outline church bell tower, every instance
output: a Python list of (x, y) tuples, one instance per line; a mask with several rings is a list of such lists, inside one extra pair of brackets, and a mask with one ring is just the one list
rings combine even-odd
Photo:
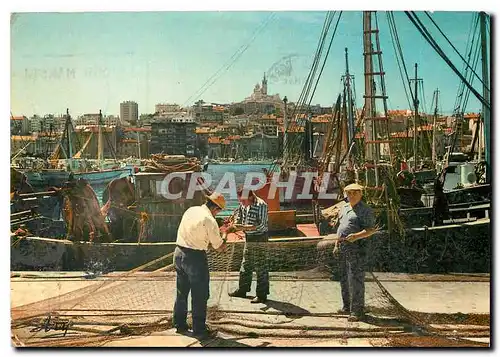
[(267, 81), (265, 73), (264, 74), (262, 82), (261, 91), (263, 95), (267, 95)]

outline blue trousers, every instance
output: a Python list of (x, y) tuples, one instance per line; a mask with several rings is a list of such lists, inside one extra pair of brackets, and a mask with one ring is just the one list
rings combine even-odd
[(173, 317), (174, 326), (178, 328), (187, 328), (187, 301), (189, 292), (191, 292), (192, 317), (193, 321), (193, 333), (195, 334), (204, 332), (206, 328), (206, 324), (207, 302), (209, 298), (209, 272), (206, 252), (201, 250), (195, 250), (177, 246), (174, 253), (174, 262), (176, 273), (176, 283), (177, 291)]
[(364, 311), (365, 278), (364, 263), (362, 252), (362, 248), (358, 242), (348, 243), (350, 242), (344, 242), (340, 244), (339, 255), (339, 267), (341, 291), (343, 304), (343, 309), (355, 314), (363, 313)]

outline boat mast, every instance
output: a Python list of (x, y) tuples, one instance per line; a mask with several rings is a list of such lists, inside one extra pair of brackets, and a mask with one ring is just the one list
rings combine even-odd
[(343, 152), (347, 153), (349, 150), (349, 135), (348, 112), (347, 88), (344, 84), (342, 99), (342, 107), (339, 126), (341, 138), (341, 147)]
[[(393, 210), (393, 203), (389, 198), (386, 184), (386, 180), (392, 176), (392, 170), (391, 165), (393, 160), (392, 156), (390, 127), (387, 103), (388, 98), (385, 83), (385, 73), (382, 61), (382, 52), (380, 44), (378, 23), (375, 11), (363, 11), (363, 53), (364, 57), (365, 97), (365, 114), (364, 118), (365, 126), (365, 168), (372, 166), (374, 170), (375, 182), (374, 189), (379, 190), (383, 190), (385, 194), (382, 200), (387, 212), (387, 229), (390, 235), (392, 230)], [(377, 115), (375, 100), (382, 101), (383, 114)], [(384, 154), (389, 164), (383, 165), (387, 167), (387, 170), (381, 167), (381, 150), (384, 149)], [(366, 186), (373, 186), (370, 173), (367, 169), (366, 174)], [(375, 78), (378, 78), (378, 94), (375, 87), (376, 83)], [(376, 60), (376, 67), (374, 67), (374, 60)]]
[(415, 65), (415, 83), (414, 94), (415, 92), (414, 99), (414, 121), (413, 144), (413, 167), (415, 172), (417, 169), (417, 149), (418, 131), (417, 133), (418, 128), (417, 124), (418, 118), (418, 107), (419, 103), (418, 96), (418, 66), (416, 62)]
[(98, 164), (99, 168), (102, 168), (103, 151), (102, 142), (102, 133), (101, 126), (102, 118), (102, 114), (101, 110), (99, 110), (99, 114), (98, 131), (98, 155), (97, 160), (98, 158)]
[(259, 157), (260, 155), (260, 160), (262, 160), (264, 156), (263, 149), (264, 151), (264, 132), (261, 132), (260, 135), (260, 150)]
[(486, 37), (486, 12), (480, 12), (480, 30), (481, 36), (482, 70), (483, 92), (483, 96), (486, 103), (483, 102), (482, 115), (484, 123), (485, 145), (486, 176), (486, 182), (491, 182), (490, 149), (490, 110), (488, 106), (490, 102), (489, 80), (488, 63), (487, 38)]
[(353, 156), (355, 155), (354, 148), (351, 146), (354, 145), (355, 133), (355, 125), (353, 109), (354, 109), (353, 94), (351, 85), (351, 81), (355, 78), (349, 74), (349, 69), (348, 54), (348, 50), (349, 49), (345, 48), (346, 72), (344, 76), (344, 89), (347, 94), (347, 151), (349, 156), (347, 158), (347, 166), (351, 171), (354, 165), (353, 162)]
[[(367, 185), (382, 188), (380, 176), (381, 145), (384, 145), (386, 157), (392, 162), (390, 131), (387, 104), (387, 96), (384, 77), (385, 75), (382, 62), (382, 53), (380, 45), (378, 23), (375, 11), (363, 11), (363, 27), (364, 71), (365, 85), (364, 104), (365, 140), (364, 138), (365, 150), (365, 168), (372, 167), (375, 181), (374, 186), (370, 175), (367, 175)], [(377, 116), (376, 105), (376, 100), (382, 100), (383, 113)], [(375, 78), (379, 78), (379, 86), (377, 95), (376, 83)], [(377, 63), (376, 68), (374, 64), (375, 59)]]
[(137, 133), (138, 149), (138, 154), (140, 160), (141, 158), (141, 153), (140, 142), (140, 138), (139, 131), (135, 132)]
[(436, 165), (437, 158), (436, 147), (436, 125), (438, 114), (438, 107), (439, 89), (436, 89), (435, 94), (435, 106), (433, 122), (433, 126), (432, 147), (432, 161), (435, 168)]
[(65, 128), (67, 136), (67, 148), (68, 160), (70, 171), (72, 170), (73, 166), (73, 162), (72, 160), (73, 156), (71, 140), (70, 136), (71, 134), (69, 129), (71, 124), (71, 118), (69, 114), (69, 107), (68, 109), (67, 107)]
[[(364, 56), (365, 80), (365, 117), (372, 118), (376, 117), (375, 106), (375, 89), (373, 85), (373, 57), (372, 59), (373, 49), (371, 35), (373, 31), (371, 24), (371, 12), (367, 11), (363, 11), (363, 18)], [(372, 120), (365, 120), (365, 141), (373, 142), (376, 139), (375, 126)], [(369, 161), (374, 162), (378, 161), (375, 148), (377, 146), (371, 145), (366, 145), (366, 160)], [(375, 170), (376, 178), (376, 186), (378, 186), (378, 180), (377, 169)]]
[(287, 143), (287, 138), (288, 134), (287, 133), (288, 127), (287, 108), (287, 104), (288, 100), (286, 96), (285, 96), (283, 100), (284, 106), (284, 124), (283, 143), (283, 155), (284, 160), (282, 161), (286, 162), (287, 160), (287, 154), (288, 150)]
[(345, 83), (347, 91), (347, 103), (348, 125), (348, 143), (351, 144), (354, 138), (355, 128), (353, 112), (353, 107), (351, 87), (351, 77), (349, 71), (348, 53), (348, 49), (346, 47), (345, 50), (346, 70), (345, 79)]
[(478, 151), (477, 160), (478, 162), (482, 161), (482, 157), (483, 149), (482, 145), (484, 136), (483, 134), (484, 128), (482, 114), (477, 118), (476, 129), (476, 133), (478, 134), (473, 137), (474, 143), (475, 143), (476, 138), (478, 142)]

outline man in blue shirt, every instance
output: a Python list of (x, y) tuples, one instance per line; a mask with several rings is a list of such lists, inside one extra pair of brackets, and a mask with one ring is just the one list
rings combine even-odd
[(267, 258), (267, 251), (266, 242), (268, 242), (268, 207), (266, 202), (250, 190), (246, 193), (242, 186), (237, 192), (240, 205), (236, 213), (235, 224), (244, 225), (245, 237), (245, 244), (243, 254), (243, 259), (241, 264), (238, 288), (234, 291), (229, 293), (229, 296), (245, 298), (251, 287), (253, 270), (257, 276), (256, 297), (250, 302), (255, 303), (266, 303), (269, 292), (269, 270)]
[(339, 214), (337, 234), (339, 244), (334, 248), (334, 253), (339, 249), (339, 265), (340, 279), (343, 307), (340, 312), (350, 314), (348, 321), (358, 321), (364, 319), (364, 278), (365, 274), (364, 269), (364, 262), (362, 258), (362, 247), (360, 246), (361, 240), (369, 237), (376, 232), (375, 223), (375, 218), (372, 210), (367, 204), (362, 201), (362, 194), (363, 187), (358, 184), (350, 184), (343, 189), (347, 196), (348, 202), (341, 207)]

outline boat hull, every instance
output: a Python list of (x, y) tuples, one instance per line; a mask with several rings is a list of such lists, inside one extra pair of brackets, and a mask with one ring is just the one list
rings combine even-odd
[[(26, 175), (28, 183), (34, 188), (39, 189), (51, 187), (62, 187), (69, 177), (70, 173), (71, 172), (55, 170), (44, 170), (39, 172), (29, 171), (22, 172)], [(120, 168), (122, 169), (117, 169), (97, 171), (76, 173), (73, 173), (75, 180), (82, 179), (88, 181), (91, 186), (98, 186), (105, 185), (115, 179), (129, 176), (131, 173), (131, 169), (127, 168)]]
[[(491, 228), (489, 219), (469, 223), (408, 229), (404, 238), (394, 234), (390, 235), (386, 232), (379, 232), (365, 242), (366, 253), (365, 262), (368, 270), (385, 272), (430, 273), (458, 272), (465, 273), (488, 273), (490, 269), (490, 248)], [(175, 248), (175, 242), (142, 243), (91, 243), (33, 237), (19, 239), (11, 235), (11, 271), (32, 270), (91, 271), (96, 273), (114, 271), (127, 271), (160, 257), (173, 252)], [(273, 245), (269, 261), (270, 271), (298, 271), (316, 268), (310, 264), (323, 265), (323, 260), (335, 271), (337, 270), (334, 256), (330, 254), (331, 250), (322, 250), (323, 257), (319, 252), (317, 243), (324, 237), (292, 237), (288, 238), (271, 238), (269, 243), (301, 242), (306, 244), (283, 244)], [(235, 271), (239, 270), (244, 244), (236, 242), (230, 270)], [(154, 269), (171, 264), (171, 258), (150, 269)], [(217, 255), (209, 254), (209, 263), (221, 257)], [(295, 259), (299, 256), (318, 257), (311, 259)], [(285, 257), (291, 257), (290, 264), (287, 266)]]
[(492, 189), (490, 184), (483, 184), (479, 185), (476, 185), (459, 189), (444, 191), (449, 204), (453, 204), (458, 203), (473, 202), (485, 200), (491, 201)]
[[(327, 207), (338, 203), (339, 189), (337, 182), (332, 179), (328, 180), (327, 187), (319, 187), (313, 183), (311, 179), (306, 178), (309, 172), (305, 171), (296, 171), (297, 176), (291, 186), (291, 193), (288, 192), (289, 187), (282, 187), (280, 191), (280, 200), (281, 206), (288, 208), (303, 209), (311, 210), (314, 199), (321, 207)], [(280, 177), (280, 181), (287, 181), (291, 178), (289, 176)], [(317, 191), (323, 191), (324, 195), (321, 194)]]

